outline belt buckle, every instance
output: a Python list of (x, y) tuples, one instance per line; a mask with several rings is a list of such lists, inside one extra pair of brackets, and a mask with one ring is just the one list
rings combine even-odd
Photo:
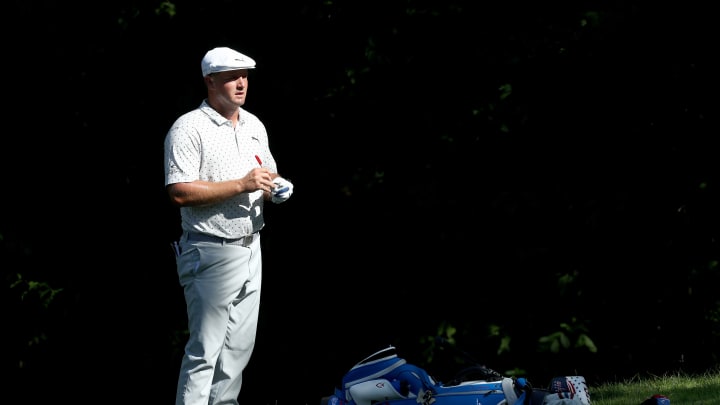
[(239, 245), (245, 247), (249, 246), (252, 242), (254, 237), (254, 234), (250, 234), (252, 235), (245, 236), (238, 239), (234, 240), (228, 243), (233, 244)]

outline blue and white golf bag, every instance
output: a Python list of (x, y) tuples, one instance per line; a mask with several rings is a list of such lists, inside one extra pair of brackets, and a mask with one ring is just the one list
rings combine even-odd
[(525, 378), (506, 378), (494, 373), (489, 373), (489, 380), (460, 381), (452, 385), (445, 385), (434, 380), (424, 369), (408, 363), (396, 355), (394, 347), (390, 346), (370, 356), (353, 366), (342, 378), (342, 386), (335, 389), (334, 395), (323, 399), (322, 404), (333, 405), (543, 405), (543, 399), (547, 392), (538, 391), (534, 392)]

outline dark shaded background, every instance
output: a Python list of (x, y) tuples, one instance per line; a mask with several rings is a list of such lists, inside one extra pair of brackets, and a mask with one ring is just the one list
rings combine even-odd
[[(446, 323), (458, 328), (457, 345), (501, 373), (518, 368), (540, 385), (554, 375), (580, 374), (591, 384), (640, 373), (706, 369), (717, 364), (718, 262), (717, 73), (714, 14), (693, 2), (492, 2), (387, 1), (290, 3), (209, 0), (204, 2), (13, 2), (6, 6), (4, 31), (8, 96), (1, 223), (6, 285), (19, 275), (63, 289), (46, 309), (33, 290), (21, 295), (23, 284), (5, 290), (8, 347), (9, 391), (35, 404), (52, 401), (137, 403), (172, 402), (185, 329), (184, 304), (169, 244), (179, 234), (179, 219), (163, 190), (162, 144), (175, 117), (197, 106), (205, 95), (199, 64), (207, 49), (229, 45), (256, 59), (246, 107), (266, 122), (280, 171), (296, 185), (291, 202), (267, 208), (263, 305), (257, 346), (241, 395), (244, 404), (312, 404), (331, 392), (344, 372), (360, 359), (392, 343), (403, 356), (444, 377), (455, 367), (447, 352), (433, 348), (432, 339)], [(538, 338), (559, 331), (563, 323), (585, 328), (600, 351), (569, 348), (555, 355), (539, 350)], [(502, 336), (512, 336), (511, 352), (498, 353)]]

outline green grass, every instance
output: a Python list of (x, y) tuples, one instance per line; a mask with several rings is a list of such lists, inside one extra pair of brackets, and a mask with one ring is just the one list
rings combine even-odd
[(604, 384), (597, 386), (589, 385), (590, 398), (592, 405), (639, 405), (646, 399), (655, 394), (660, 394), (668, 397), (672, 405), (715, 405), (720, 404), (720, 368), (701, 375), (688, 375), (680, 373), (659, 376), (637, 377), (624, 381)]

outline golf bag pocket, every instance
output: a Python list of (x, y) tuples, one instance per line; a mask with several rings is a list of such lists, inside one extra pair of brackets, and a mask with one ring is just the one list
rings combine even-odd
[(399, 358), (394, 352), (394, 347), (391, 346), (372, 355), (357, 364), (346, 373), (342, 380), (342, 391), (346, 403), (360, 405), (398, 399), (416, 398), (425, 396), (432, 392), (436, 383), (423, 369), (407, 363), (405, 359)]
[(399, 384), (394, 384), (386, 379), (374, 379), (352, 385), (347, 389), (348, 397), (358, 405), (369, 405), (389, 400), (407, 398), (399, 393)]

